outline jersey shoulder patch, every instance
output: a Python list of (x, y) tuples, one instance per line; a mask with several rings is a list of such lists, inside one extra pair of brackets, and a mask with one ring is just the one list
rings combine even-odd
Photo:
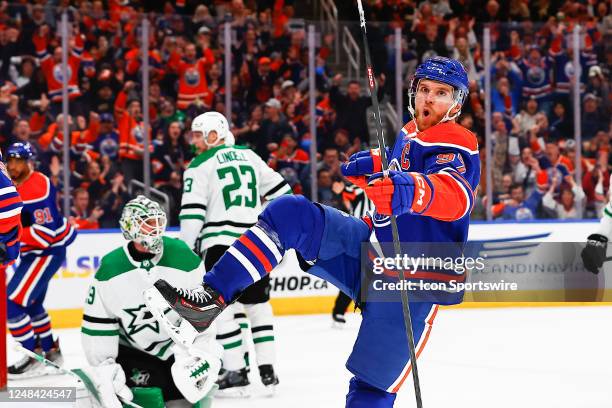
[(100, 266), (94, 277), (97, 281), (107, 281), (128, 271), (135, 269), (135, 268), (129, 260), (123, 247), (120, 247), (107, 254), (102, 258)]
[(47, 198), (50, 193), (50, 182), (48, 178), (41, 173), (34, 171), (31, 175), (24, 183), (17, 188), (18, 191), (24, 203), (29, 203), (41, 201)]
[(467, 129), (455, 123), (445, 123), (436, 125), (422, 132), (418, 133), (416, 138), (418, 143), (427, 146), (435, 146), (457, 148), (466, 151), (471, 154), (475, 154), (478, 153), (478, 143), (475, 135)]
[(201, 260), (188, 246), (185, 242), (179, 239), (163, 236), (163, 243), (164, 251), (162, 257), (157, 265), (163, 266), (188, 272), (192, 271), (200, 265)]

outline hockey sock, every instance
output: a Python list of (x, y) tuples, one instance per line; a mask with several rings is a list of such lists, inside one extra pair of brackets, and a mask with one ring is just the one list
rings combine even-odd
[(204, 282), (214, 288), (230, 303), (242, 290), (256, 282), (273, 269), (281, 260), (286, 250), (294, 248), (307, 262), (314, 262), (319, 253), (325, 222), (325, 216), (322, 208), (300, 196), (284, 196), (273, 200), (261, 214), (256, 225), (252, 227), (235, 242), (204, 277)]
[(54, 345), (54, 342), (51, 330), (51, 326), (49, 317), (47, 313), (43, 311), (43, 313), (32, 318), (32, 324), (35, 335), (39, 339), (42, 349), (46, 352), (52, 349)]
[(285, 251), (278, 247), (259, 223), (245, 232), (227, 251), (204, 277), (204, 282), (219, 292), (228, 302), (234, 299), (242, 290), (258, 281), (278, 264), (282, 258)]
[(11, 316), (10, 312), (11, 308), (10, 303), (12, 303), (9, 299), (8, 316), (9, 314), (7, 325), (10, 332), (14, 339), (20, 343), (25, 348), (33, 352), (36, 346), (36, 341), (30, 318), (26, 313), (23, 313)]
[(264, 303), (244, 305), (251, 322), (251, 331), (256, 354), (257, 366), (275, 364), (275, 342), (273, 326), (273, 315), (271, 306), (269, 302)]
[(224, 347), (223, 359), (223, 368), (229, 371), (234, 371), (239, 370), (245, 367), (245, 363), (243, 357), (243, 347), (242, 332), (238, 324), (234, 319), (234, 314), (233, 305), (230, 305), (220, 316), (218, 323), (218, 329), (216, 339)]

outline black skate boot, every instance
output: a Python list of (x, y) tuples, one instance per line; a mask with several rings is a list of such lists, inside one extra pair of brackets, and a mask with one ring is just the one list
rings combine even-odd
[(279, 384), (279, 380), (275, 373), (272, 365), (267, 364), (265, 365), (260, 365), (259, 368), (260, 375), (262, 384), (267, 387), (274, 386)]
[(246, 368), (243, 369), (232, 371), (223, 370), (220, 374), (216, 384), (219, 386), (218, 396), (227, 397), (244, 397), (248, 396), (248, 392), (247, 388), (250, 384), (247, 373)]
[(340, 329), (344, 327), (346, 323), (346, 320), (344, 314), (338, 313), (333, 313), (332, 316), (333, 324), (332, 322), (332, 327), (335, 328), (340, 328)]
[(161, 278), (154, 285), (161, 295), (178, 314), (187, 321), (199, 332), (205, 331), (211, 324), (214, 320), (227, 306), (224, 299), (219, 293), (209, 286), (205, 284), (192, 289), (175, 288)]
[(44, 353), (44, 357), (49, 360), (53, 362), (59, 366), (63, 366), (62, 365), (64, 361), (63, 356), (61, 352), (58, 339), (56, 339), (52, 348), (48, 351)]

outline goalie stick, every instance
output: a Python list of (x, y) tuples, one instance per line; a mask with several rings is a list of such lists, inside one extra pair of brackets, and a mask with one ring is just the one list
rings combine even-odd
[[(374, 74), (367, 37), (366, 21), (362, 4), (362, 0), (357, 0), (360, 20), (360, 25), (363, 37), (368, 87), (372, 102), (377, 133), (377, 139), (381, 155), (382, 167), (383, 171), (388, 172), (389, 168), (385, 139), (383, 132), (382, 119), (378, 99), (378, 86)], [(417, 359), (409, 303), (407, 289), (402, 286), (401, 293), (402, 306), (407, 338), (414, 385), (417, 408), (422, 408), (421, 392), (417, 366)], [(396, 254), (401, 254), (401, 247), (399, 239), (399, 234), (395, 215), (391, 214), (390, 219), (394, 248)], [(398, 269), (400, 282), (405, 281), (403, 269)]]
[[(90, 377), (82, 369), (66, 369), (38, 354), (25, 348), (20, 344), (18, 343), (14, 345), (15, 351), (21, 352), (38, 361), (44, 365), (56, 369), (58, 372), (72, 376), (82, 382), (89, 393), (91, 394), (98, 404), (102, 405), (99, 393)], [(122, 404), (135, 408), (143, 408), (143, 407), (123, 398), (117, 396)]]

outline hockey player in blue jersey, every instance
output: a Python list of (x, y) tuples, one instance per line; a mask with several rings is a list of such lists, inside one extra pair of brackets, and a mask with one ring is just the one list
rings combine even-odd
[[(342, 167), (343, 174), (357, 185), (362, 186), (375, 205), (376, 211), (372, 219), (351, 217), (332, 208), (311, 202), (300, 196), (281, 197), (270, 203), (260, 216), (258, 222), (236, 241), (205, 276), (202, 286), (192, 289), (177, 289), (160, 279), (145, 297), (153, 313), (177, 337), (184, 341), (189, 330), (176, 327), (164, 317), (163, 311), (169, 305), (198, 331), (205, 331), (217, 315), (247, 287), (272, 270), (281, 260), (288, 249), (293, 248), (307, 271), (332, 283), (359, 303), (363, 317), (358, 336), (346, 366), (354, 375), (350, 382), (346, 402), (348, 408), (393, 407), (397, 392), (411, 371), (401, 302), (359, 302), (362, 279), (360, 269), (361, 243), (369, 241), (373, 231), (380, 242), (392, 242), (389, 215), (396, 215), (401, 242), (445, 242), (462, 244), (466, 242), (474, 192), (479, 182), (480, 168), (477, 141), (473, 134), (455, 123), (468, 92), (467, 73), (460, 63), (451, 59), (434, 57), (419, 65), (410, 86), (410, 110), (414, 119), (403, 127), (390, 154), (390, 171), (382, 174), (380, 152), (375, 150), (356, 153)], [(410, 306), (417, 356), (422, 352), (440, 303), (453, 304), (462, 302), (463, 293), (459, 292), (431, 301), (410, 302)], [(425, 274), (424, 278), (431, 281), (448, 281), (459, 276), (452, 272)]]
[[(53, 339), (49, 317), (43, 305), (49, 282), (64, 262), (66, 258), (66, 247), (75, 240), (76, 231), (59, 210), (56, 201), (56, 190), (48, 177), (34, 170), (32, 166), (33, 150), (28, 142), (16, 142), (7, 149), (7, 169), (23, 202), (21, 217), (23, 228), (21, 238), (20, 259), (7, 286), (7, 309), (8, 327), (14, 339), (27, 349), (41, 353), (48, 359), (60, 364), (63, 360), (57, 341)], [(8, 378), (22, 378), (44, 374), (44, 366), (31, 357), (25, 356), (8, 369)]]

